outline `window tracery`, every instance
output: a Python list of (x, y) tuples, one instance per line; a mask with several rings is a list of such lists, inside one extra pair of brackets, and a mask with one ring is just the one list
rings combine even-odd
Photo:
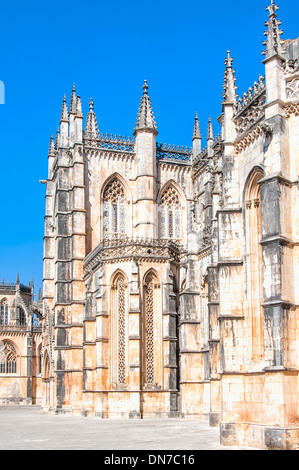
[(126, 200), (124, 188), (121, 182), (115, 177), (113, 180), (109, 182), (105, 189), (103, 197), (104, 211), (104, 219), (103, 223), (104, 227), (104, 235), (115, 234), (126, 234)]
[(121, 274), (117, 280), (116, 284), (117, 294), (118, 316), (118, 384), (125, 384), (126, 380), (125, 355), (125, 341), (126, 333), (125, 302), (125, 282), (124, 278)]
[(19, 307), (19, 322), (20, 326), (25, 326), (26, 324), (26, 316), (24, 311), (22, 307)]
[(0, 344), (0, 373), (3, 374), (14, 374), (16, 373), (17, 365), (17, 355), (15, 347), (9, 342), (5, 341), (1, 341)]
[(160, 234), (161, 238), (181, 239), (181, 206), (179, 196), (176, 190), (170, 185), (163, 193), (161, 198), (160, 209)]
[(8, 325), (8, 304), (6, 300), (3, 300), (1, 304), (1, 311), (0, 324), (3, 325)]
[(155, 355), (154, 351), (155, 347), (155, 333), (154, 329), (156, 296), (155, 291), (159, 286), (158, 280), (155, 274), (151, 272), (147, 275), (144, 286), (144, 304), (145, 308), (144, 317), (144, 336), (143, 340), (144, 346), (144, 378), (145, 386), (151, 385), (155, 385)]

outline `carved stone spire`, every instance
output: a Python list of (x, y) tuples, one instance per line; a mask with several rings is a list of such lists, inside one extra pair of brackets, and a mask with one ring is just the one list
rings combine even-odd
[(70, 105), (70, 113), (76, 113), (76, 107), (77, 99), (76, 95), (75, 84), (73, 84), (71, 96)]
[(266, 46), (266, 50), (261, 53), (265, 55), (265, 59), (268, 59), (276, 55), (281, 55), (285, 52), (282, 47), (282, 41), (280, 36), (284, 32), (278, 28), (281, 24), (281, 21), (277, 19), (276, 11), (280, 8), (274, 2), (274, 0), (271, 0), (271, 5), (266, 8), (267, 11), (269, 11), (269, 20), (264, 24), (269, 29), (263, 33), (268, 38), (263, 43), (264, 46)]
[(213, 131), (213, 127), (211, 117), (209, 117), (208, 123), (207, 140), (213, 140), (214, 138)]
[(232, 65), (233, 63), (233, 59), (230, 54), (230, 51), (227, 51), (227, 56), (224, 63), (226, 67), (224, 75), (224, 82), (223, 89), (224, 87), (223, 98), (225, 102), (228, 102), (235, 103), (236, 101), (236, 90), (237, 88), (235, 84), (236, 80), (235, 75), (235, 70), (234, 70)]
[(68, 119), (68, 111), (67, 106), (66, 97), (64, 94), (63, 102), (62, 106), (61, 117), (60, 121), (66, 121), (67, 123)]
[(143, 93), (140, 104), (136, 123), (135, 127), (135, 131), (142, 129), (153, 129), (157, 134), (157, 129), (155, 120), (153, 112), (150, 98), (148, 94), (148, 85), (146, 80), (144, 80)]
[(80, 117), (82, 117), (82, 105), (80, 96), (78, 95), (76, 99), (76, 115)]
[(55, 147), (53, 135), (51, 135), (49, 147), (49, 151), (48, 153), (49, 155), (53, 155), (55, 151)]
[(192, 143), (193, 141), (193, 150), (192, 155), (194, 159), (201, 151), (201, 140), (202, 136), (201, 135), (198, 117), (198, 113), (196, 112), (194, 125), (193, 132)]
[(192, 140), (197, 139), (201, 139), (201, 135), (199, 123), (198, 117), (198, 113), (196, 112), (194, 125), (193, 132), (193, 136)]
[(99, 137), (99, 130), (96, 116), (94, 110), (93, 106), (94, 106), (92, 98), (91, 98), (89, 102), (89, 111), (86, 118), (86, 121), (84, 133), (84, 138), (87, 139), (98, 139)]
[(59, 126), (58, 126), (56, 134), (55, 147), (56, 150), (58, 150), (60, 142), (60, 133)]

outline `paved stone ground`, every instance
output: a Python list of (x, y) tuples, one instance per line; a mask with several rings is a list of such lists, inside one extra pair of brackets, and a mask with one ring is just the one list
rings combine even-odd
[(124, 450), (129, 451), (142, 450), (248, 450), (244, 447), (224, 447), (219, 444), (219, 428), (210, 428), (206, 421), (178, 419), (132, 420), (102, 420), (97, 418), (76, 416), (50, 415), (43, 413), (38, 406), (0, 406), (0, 450)]

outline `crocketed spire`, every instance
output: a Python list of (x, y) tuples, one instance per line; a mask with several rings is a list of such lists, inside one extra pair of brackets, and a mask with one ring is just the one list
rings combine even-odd
[(55, 151), (55, 145), (53, 135), (51, 135), (49, 147), (49, 151), (48, 153), (49, 155), (53, 155)]
[(207, 139), (210, 140), (214, 138), (213, 135), (213, 127), (211, 117), (209, 117), (208, 124)]
[(268, 27), (268, 31), (263, 32), (266, 37), (267, 35), (267, 40), (263, 41), (263, 45), (266, 46), (266, 50), (261, 53), (265, 55), (265, 59), (268, 59), (275, 55), (281, 55), (285, 52), (282, 47), (282, 41), (280, 36), (284, 32), (278, 28), (281, 24), (281, 21), (277, 19), (276, 11), (280, 8), (274, 2), (274, 0), (271, 0), (271, 5), (266, 8), (269, 12), (269, 20), (265, 24), (266, 27)]
[(235, 75), (235, 70), (234, 70), (232, 65), (233, 63), (233, 59), (230, 54), (230, 51), (227, 51), (227, 56), (224, 63), (226, 67), (224, 75), (224, 84), (223, 86), (224, 90), (223, 95), (222, 95), (225, 102), (230, 102), (235, 103), (236, 101), (236, 92), (235, 92), (237, 88), (235, 84), (236, 80)]
[(140, 104), (136, 123), (135, 127), (135, 131), (141, 129), (153, 129), (155, 132), (157, 128), (151, 104), (150, 98), (148, 94), (148, 87), (147, 80), (144, 80), (143, 93)]
[(68, 111), (67, 107), (66, 96), (64, 95), (62, 107), (61, 116), (61, 121), (68, 121)]
[(198, 117), (198, 113), (196, 112), (194, 125), (193, 132), (193, 139), (191, 140), (197, 139), (201, 139), (201, 135), (199, 123)]
[(89, 111), (86, 118), (86, 121), (84, 133), (84, 138), (87, 139), (95, 139), (99, 138), (99, 130), (96, 116), (94, 110), (93, 106), (94, 106), (92, 98), (90, 98), (89, 105)]
[(71, 96), (70, 105), (70, 113), (76, 113), (76, 104), (77, 100), (76, 95), (75, 84), (73, 84)]

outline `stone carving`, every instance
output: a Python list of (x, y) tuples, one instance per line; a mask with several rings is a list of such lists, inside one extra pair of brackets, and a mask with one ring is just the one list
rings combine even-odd
[(297, 77), (298, 78), (294, 78), (286, 83), (286, 91), (287, 97), (288, 99), (299, 98), (299, 78)]
[(186, 163), (190, 162), (192, 153), (192, 149), (191, 149), (187, 147), (183, 147), (172, 145), (162, 144), (157, 143), (157, 159), (160, 160), (173, 160), (177, 162), (182, 162)]
[(117, 280), (116, 289), (117, 287), (117, 294), (118, 316), (118, 384), (125, 384), (126, 380), (125, 354), (126, 335), (125, 326), (126, 322), (125, 321), (125, 289), (124, 278), (121, 274)]
[(264, 115), (264, 106), (266, 95), (264, 82), (264, 78), (260, 75), (259, 82), (255, 82), (253, 88), (249, 89), (248, 93), (244, 93), (243, 97), (239, 99), (235, 107), (235, 120), (237, 134), (241, 134), (256, 124)]

